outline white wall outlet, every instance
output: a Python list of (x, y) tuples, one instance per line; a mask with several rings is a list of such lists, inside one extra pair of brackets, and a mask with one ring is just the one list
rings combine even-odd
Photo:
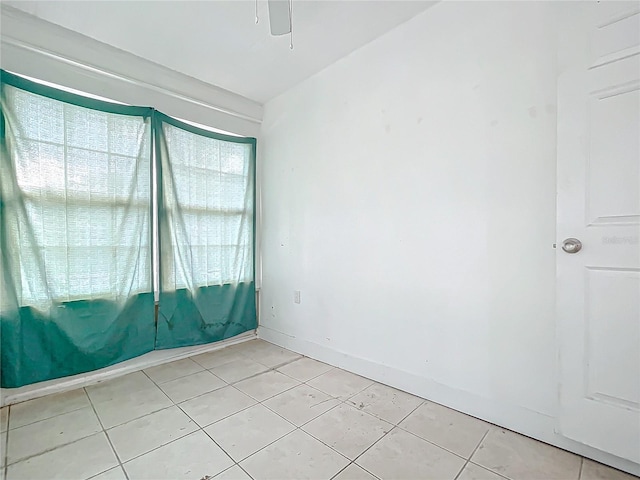
[(295, 291), (294, 292), (294, 303), (299, 304), (301, 303), (300, 293), (301, 292), (297, 290)]

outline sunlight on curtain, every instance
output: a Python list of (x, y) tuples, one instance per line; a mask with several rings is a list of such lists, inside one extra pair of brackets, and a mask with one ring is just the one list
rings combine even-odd
[(161, 347), (176, 346), (218, 340), (254, 328), (256, 323), (254, 277), (254, 197), (255, 140), (229, 137), (202, 130), (162, 116), (159, 129), (158, 152), (161, 160), (160, 231), (160, 313), (158, 343)]
[(165, 123), (163, 129), (169, 163), (163, 164), (163, 206), (168, 217), (172, 260), (164, 258), (162, 264), (162, 282), (165, 289), (187, 288), (238, 283), (253, 280), (253, 190), (252, 145), (228, 142), (196, 135)]
[(14, 279), (18, 305), (47, 310), (52, 303), (101, 298), (126, 299), (132, 294), (151, 291), (150, 238), (150, 122), (142, 118), (101, 112), (68, 104), (5, 85), (3, 107), (7, 117), (6, 134), (10, 155), (5, 158), (3, 168), (3, 191), (13, 191), (12, 199), (7, 197), (4, 223), (12, 256), (19, 265)]
[(148, 352), (154, 348), (155, 333), (151, 259), (151, 109), (110, 104), (60, 91), (2, 72), (0, 183), (0, 297), (0, 377), (2, 387), (13, 387), (96, 369)]

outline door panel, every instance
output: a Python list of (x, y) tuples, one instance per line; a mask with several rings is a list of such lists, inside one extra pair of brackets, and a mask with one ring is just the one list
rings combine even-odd
[[(632, 461), (640, 461), (640, 2), (572, 2), (564, 5), (559, 40), (558, 121), (558, 232), (557, 269), (558, 291), (557, 303), (560, 370), (560, 401), (559, 430), (567, 437)], [(562, 250), (563, 239), (577, 237), (584, 247), (576, 253), (568, 253)]]

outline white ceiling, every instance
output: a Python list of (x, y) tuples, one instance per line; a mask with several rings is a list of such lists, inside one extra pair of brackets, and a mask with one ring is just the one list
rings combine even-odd
[(7, 1), (3, 2), (31, 14), (183, 73), (263, 103), (433, 5), (435, 1), (417, 0), (340, 0), (293, 0), (293, 31), (294, 51), (289, 50), (289, 36), (272, 37), (269, 32), (267, 2), (263, 0), (258, 1), (259, 24), (255, 25), (255, 2), (250, 0), (226, 1)]

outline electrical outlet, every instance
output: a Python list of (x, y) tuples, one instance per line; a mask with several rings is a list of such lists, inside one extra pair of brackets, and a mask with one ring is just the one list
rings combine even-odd
[(301, 303), (300, 295), (300, 291), (296, 291), (298, 290), (294, 291), (294, 303), (299, 304)]

